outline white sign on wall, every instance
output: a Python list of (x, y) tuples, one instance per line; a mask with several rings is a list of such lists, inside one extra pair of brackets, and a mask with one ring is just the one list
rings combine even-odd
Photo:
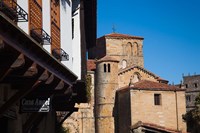
[(23, 98), (22, 100), (21, 98), (20, 105), (20, 111), (23, 112), (49, 112), (50, 110), (50, 98)]

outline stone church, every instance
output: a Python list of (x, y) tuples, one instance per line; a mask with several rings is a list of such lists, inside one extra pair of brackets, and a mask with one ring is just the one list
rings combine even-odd
[(167, 80), (163, 79), (155, 74), (149, 71), (144, 68), (143, 43), (144, 38), (142, 37), (128, 35), (115, 33), (111, 33), (97, 39), (96, 46), (90, 49), (88, 53), (88, 74), (91, 80), (91, 99), (89, 103), (85, 104), (77, 104), (79, 111), (73, 114), (65, 121), (63, 126), (67, 127), (72, 133), (126, 133), (131, 132), (135, 133), (154, 132), (164, 132), (168, 133), (181, 132), (186, 132), (186, 125), (181, 116), (186, 113), (185, 96), (185, 89), (178, 88), (172, 85), (169, 85)]

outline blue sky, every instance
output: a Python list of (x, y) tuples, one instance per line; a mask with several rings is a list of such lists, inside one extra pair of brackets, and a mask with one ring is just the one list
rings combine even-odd
[(171, 83), (178, 84), (182, 79), (182, 74), (189, 75), (200, 74), (200, 0), (123, 0), (125, 1), (117, 0), (98, 0), (97, 19), (97, 37), (99, 37), (113, 32), (111, 27), (114, 25), (117, 33), (127, 34), (136, 36), (140, 36), (144, 37), (143, 47), (144, 57), (144, 64), (146, 69), (165, 79), (169, 80), (170, 85)]

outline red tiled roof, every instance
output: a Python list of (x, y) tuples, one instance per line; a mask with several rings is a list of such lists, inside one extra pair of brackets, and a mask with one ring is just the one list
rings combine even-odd
[(132, 69), (137, 68), (147, 73), (152, 76), (156, 79), (158, 79), (156, 80), (162, 83), (166, 83), (167, 85), (168, 81), (168, 80), (163, 79), (155, 74), (151, 72), (140, 66), (133, 65), (128, 67), (127, 67), (123, 69), (120, 69), (118, 75), (119, 73), (119, 75), (129, 71)]
[(124, 87), (120, 89), (119, 90), (119, 91), (123, 91), (131, 89), (142, 90), (146, 90), (161, 91), (185, 91), (185, 89), (182, 89), (177, 87), (173, 85), (169, 85), (164, 83), (155, 82), (147, 80), (141, 80), (138, 82), (134, 83), (129, 86)]
[(133, 88), (145, 89), (149, 88), (147, 89), (177, 89), (177, 87), (162, 83), (155, 82), (146, 80), (142, 80), (140, 81), (136, 83), (135, 83)]
[(97, 69), (96, 68), (95, 60), (90, 59), (88, 60), (87, 61), (87, 70), (90, 71)]
[(174, 129), (166, 128), (166, 127), (155, 124), (149, 123), (145, 123), (141, 121), (139, 121), (139, 122), (132, 126), (131, 125), (131, 129), (135, 129), (139, 127), (144, 127), (153, 129), (157, 131), (171, 133), (184, 133), (182, 132)]
[(120, 69), (118, 74), (121, 74), (132, 69), (137, 68), (144, 71), (149, 74), (156, 78), (160, 78), (158, 76), (151, 72), (142, 67), (134, 65), (132, 66), (127, 67), (124, 69)]
[(96, 61), (97, 62), (103, 62), (104, 60), (104, 62), (108, 61), (115, 62), (119, 62), (117, 59), (111, 56), (104, 56), (104, 57)]
[(124, 34), (114, 33), (110, 33), (112, 34), (108, 34), (102, 37), (104, 37), (117, 38), (115, 39), (120, 38), (121, 39), (122, 38), (135, 39), (139, 39), (143, 40), (144, 38), (143, 37), (135, 36)]

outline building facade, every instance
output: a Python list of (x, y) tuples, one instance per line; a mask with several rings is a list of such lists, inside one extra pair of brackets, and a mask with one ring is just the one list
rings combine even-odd
[[(86, 106), (80, 103), (81, 110), (85, 113), (84, 117), (81, 117), (82, 113), (78, 112), (74, 113), (71, 118), (67, 119), (65, 123), (71, 122), (80, 123), (83, 119), (87, 121), (88, 119), (87, 128), (80, 128), (74, 133), (114, 133), (137, 132), (149, 131), (153, 128), (155, 132), (186, 132), (186, 126), (182, 119), (181, 115), (185, 113), (185, 90), (168, 85), (168, 81), (147, 70), (144, 68), (143, 45), (144, 38), (142, 37), (128, 35), (115, 33), (112, 33), (99, 38), (98, 37), (96, 46), (89, 49), (88, 56), (89, 57), (88, 64), (88, 74), (92, 73), (93, 81), (91, 94), (95, 97), (91, 97), (92, 101)], [(158, 94), (162, 95), (162, 105), (156, 106), (154, 104), (154, 94)], [(134, 86), (141, 82), (145, 82), (144, 89), (136, 88)], [(89, 111), (87, 107), (90, 107), (91, 110)]]
[(1, 0), (0, 3), (0, 83), (0, 128), (1, 132), (10, 133), (16, 132), (17, 133), (49, 133), (58, 132), (57, 130), (62, 125), (63, 121), (67, 118), (74, 112), (78, 110), (75, 106), (76, 103), (83, 103), (87, 101), (86, 88), (86, 51), (96, 43), (96, 0), (90, 0), (86, 1), (80, 0)]
[[(122, 88), (117, 91), (117, 112), (118, 124), (116, 127), (118, 128), (118, 132), (129, 132), (129, 129), (132, 125), (132, 129), (133, 133), (137, 133), (140, 129), (134, 126), (139, 122), (148, 123), (154, 124), (158, 126), (167, 128), (173, 130), (170, 132), (184, 132), (186, 131), (186, 127), (185, 123), (182, 118), (182, 116), (185, 112), (185, 102), (183, 102), (185, 98), (185, 90), (169, 85), (152, 81), (144, 80), (140, 80), (140, 81), (129, 85), (129, 86)], [(148, 130), (145, 131), (148, 132)]]
[(186, 76), (183, 76), (183, 81), (181, 85), (181, 89), (182, 88), (186, 89), (186, 110), (189, 111), (193, 109), (194, 109), (195, 105), (195, 98), (199, 95), (200, 91), (200, 75), (190, 75)]

